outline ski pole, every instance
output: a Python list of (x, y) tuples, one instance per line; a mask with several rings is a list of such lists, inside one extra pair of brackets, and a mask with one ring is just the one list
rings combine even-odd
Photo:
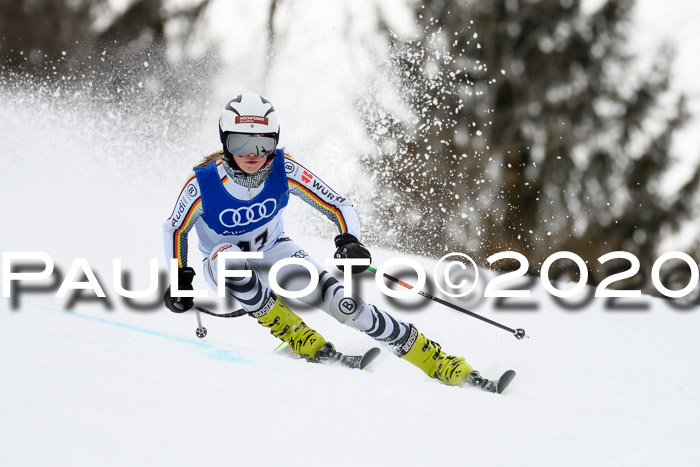
[(243, 309), (239, 309), (228, 313), (220, 314), (215, 313), (202, 307), (198, 306), (194, 308), (197, 317), (198, 325), (196, 332), (197, 337), (202, 338), (206, 336), (207, 332), (206, 328), (202, 326), (202, 324), (200, 312), (213, 316), (223, 318), (230, 318), (242, 316), (248, 313)]
[(199, 307), (195, 307), (197, 311), (213, 316), (223, 318), (231, 318), (243, 316), (248, 313), (242, 308), (234, 311), (222, 314), (218, 314), (211, 311), (202, 307), (197, 306)]
[(197, 319), (198, 325), (198, 327), (196, 331), (196, 336), (201, 339), (205, 337), (207, 333), (207, 331), (205, 327), (203, 327), (201, 319), (199, 307), (195, 307), (195, 311)]
[[(488, 323), (499, 328), (507, 331), (513, 334), (518, 340), (522, 340), (524, 338), (530, 338), (526, 334), (524, 329), (520, 328), (516, 329), (511, 328), (494, 321), (470, 311), (422, 291), (418, 291), (418, 294), (426, 298), (451, 308)], [(413, 289), (413, 286), (391, 275), (384, 273), (382, 276), (400, 285), (409, 289)], [(373, 267), (369, 267), (369, 271), (376, 274), (377, 270)]]

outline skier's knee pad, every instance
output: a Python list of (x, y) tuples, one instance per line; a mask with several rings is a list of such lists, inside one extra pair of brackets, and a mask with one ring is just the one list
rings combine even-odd
[(370, 306), (363, 301), (360, 297), (344, 297), (342, 293), (338, 293), (331, 299), (330, 308), (331, 315), (335, 317), (338, 321), (358, 330), (365, 330), (372, 327), (373, 321)]
[[(223, 264), (221, 253), (243, 252), (237, 245), (229, 243), (222, 243), (213, 248), (207, 257), (204, 267), (205, 277), (212, 287), (216, 289), (218, 282), (218, 271)], [(246, 269), (246, 260), (243, 258), (227, 258), (225, 266), (227, 270), (241, 270)]]

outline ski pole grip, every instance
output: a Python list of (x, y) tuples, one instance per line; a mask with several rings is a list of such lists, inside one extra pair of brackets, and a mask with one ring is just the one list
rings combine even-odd
[(527, 336), (524, 329), (520, 328), (519, 328), (515, 330), (514, 335), (517, 338), (515, 339), (521, 340), (526, 337), (529, 338), (529, 336)]

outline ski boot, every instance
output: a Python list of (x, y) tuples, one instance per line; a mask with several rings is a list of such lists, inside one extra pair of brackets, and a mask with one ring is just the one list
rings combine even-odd
[(398, 355), (424, 371), (430, 377), (438, 380), (450, 385), (458, 386), (464, 384), (473, 371), (472, 367), (467, 363), (463, 357), (449, 356), (442, 350), (440, 345), (428, 339), (412, 325), (406, 340), (398, 349)]
[(313, 360), (311, 360), (315, 363), (332, 362), (337, 362), (341, 361), (343, 355), (339, 352), (336, 351), (334, 345), (330, 342), (325, 342), (321, 348), (317, 352)]
[(262, 325), (270, 329), (271, 334), (288, 343), (289, 347), (296, 354), (302, 357), (310, 360), (314, 360), (318, 352), (327, 342), (323, 337), (305, 324), (302, 319), (290, 310), (276, 295), (271, 293), (269, 298), (265, 304), (260, 310), (250, 313)]
[(465, 383), (479, 388), (487, 392), (496, 393), (498, 392), (498, 382), (489, 380), (481, 377), (478, 371), (472, 371), (468, 376)]

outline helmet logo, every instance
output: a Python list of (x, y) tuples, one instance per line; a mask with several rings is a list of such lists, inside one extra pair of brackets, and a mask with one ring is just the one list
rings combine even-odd
[(251, 115), (246, 115), (242, 116), (235, 116), (235, 124), (242, 124), (246, 123), (257, 124), (268, 125), (268, 117), (263, 117)]

